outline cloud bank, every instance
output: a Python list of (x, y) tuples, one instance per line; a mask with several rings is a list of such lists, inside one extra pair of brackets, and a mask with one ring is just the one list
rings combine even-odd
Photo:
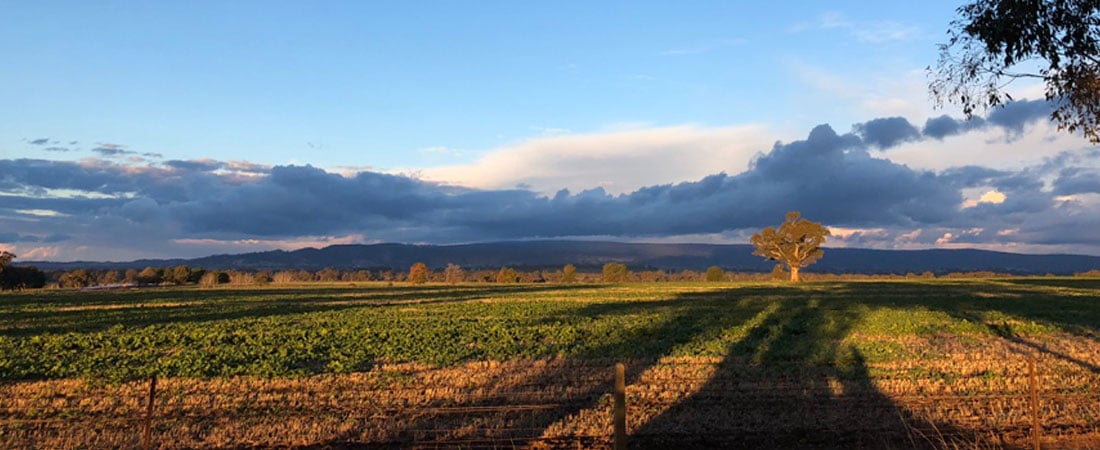
[[(596, 237), (641, 240), (672, 240), (704, 235), (739, 242), (759, 228), (779, 222), (786, 211), (796, 210), (837, 230), (831, 244), (884, 248), (980, 246), (1010, 250), (1100, 252), (1100, 151), (1072, 138), (1052, 138), (1042, 118), (1050, 109), (1042, 102), (1021, 102), (969, 123), (948, 117), (930, 119), (921, 128), (898, 116), (868, 120), (843, 133), (819, 124), (802, 139), (763, 145), (760, 129), (681, 127), (541, 138), (491, 154), (474, 166), (437, 171), (428, 179), (364, 170), (338, 173), (306, 165), (267, 166), (255, 163), (206, 159), (138, 163), (93, 158), (76, 161), (32, 159), (0, 160), (0, 235), (0, 245), (57, 259), (124, 259), (155, 256), (189, 256), (334, 243), (382, 241), (447, 243), (510, 239)], [(975, 139), (1017, 146), (1044, 141), (1043, 156), (1001, 167), (966, 163), (936, 167), (913, 162), (914, 149), (951, 147)], [(704, 175), (681, 181), (641, 183), (646, 175), (703, 171)], [(433, 181), (454, 176), (480, 180), (482, 184)], [(637, 168), (635, 178), (619, 176), (622, 167)], [(598, 181), (606, 174), (614, 186), (631, 189), (610, 189)], [(675, 153), (683, 160), (667, 160)], [(526, 187), (498, 187), (515, 183)]]

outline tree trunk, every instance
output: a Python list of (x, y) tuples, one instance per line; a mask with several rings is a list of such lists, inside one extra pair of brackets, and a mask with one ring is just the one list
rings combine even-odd
[(799, 275), (800, 267), (792, 265), (790, 268), (790, 280), (792, 283), (796, 283), (800, 282), (800, 277)]

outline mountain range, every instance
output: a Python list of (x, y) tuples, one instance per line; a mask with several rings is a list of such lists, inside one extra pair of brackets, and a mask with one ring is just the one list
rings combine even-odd
[[(752, 255), (753, 248), (749, 245), (638, 243), (548, 240), (442, 245), (384, 244), (356, 245), (334, 245), (319, 249), (309, 248), (290, 251), (278, 250), (230, 255), (216, 255), (192, 259), (149, 259), (124, 262), (24, 262), (19, 265), (33, 265), (42, 269), (122, 269), (184, 265), (214, 270), (235, 269), (297, 269), (316, 270), (328, 267), (343, 269), (363, 268), (405, 270), (415, 262), (423, 262), (436, 270), (452, 263), (468, 269), (497, 268), (508, 266), (521, 269), (558, 268), (566, 264), (573, 264), (582, 269), (593, 270), (609, 262), (625, 263), (631, 269), (702, 270), (710, 266), (719, 266), (726, 270), (752, 272), (769, 271), (775, 263)], [(917, 273), (929, 271), (939, 274), (954, 272), (985, 271), (1018, 274), (1055, 274), (1066, 275), (1100, 268), (1100, 256), (1059, 254), (1043, 255), (1020, 254), (972, 249), (884, 250), (852, 248), (826, 248), (824, 258), (808, 268), (808, 272), (851, 273)]]

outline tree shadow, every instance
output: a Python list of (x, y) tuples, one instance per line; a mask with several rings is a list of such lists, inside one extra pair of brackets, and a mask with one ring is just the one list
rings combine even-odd
[[(696, 391), (636, 428), (630, 437), (631, 446), (638, 448), (659, 448), (670, 446), (681, 448), (906, 448), (932, 446), (920, 430), (938, 429), (942, 432), (957, 433), (945, 426), (922, 423), (877, 390), (872, 381), (865, 358), (858, 350), (841, 343), (861, 316), (855, 309), (833, 303), (812, 291), (801, 293), (792, 292), (775, 303), (766, 318), (753, 326), (744, 338), (731, 345), (709, 380)], [(641, 404), (637, 408), (660, 409), (662, 405)]]
[[(767, 300), (755, 299), (740, 301), (726, 295), (710, 292), (684, 294), (652, 300), (615, 301), (591, 304), (571, 313), (581, 317), (606, 318), (615, 316), (639, 319), (634, 325), (612, 336), (602, 336), (598, 341), (567, 350), (564, 358), (522, 374), (522, 385), (489, 383), (490, 394), (459, 402), (442, 402), (428, 407), (443, 406), (475, 408), (532, 403), (552, 404), (552, 408), (532, 412), (494, 411), (453, 415), (425, 414), (399, 430), (393, 430), (391, 445), (422, 447), (426, 446), (523, 447), (536, 442), (547, 442), (541, 437), (556, 424), (597, 406), (606, 399), (612, 388), (614, 365), (619, 362), (627, 362), (627, 384), (634, 383), (650, 367), (657, 363), (656, 355), (667, 355), (704, 337), (716, 335), (725, 329), (739, 326), (761, 313), (768, 305)], [(373, 444), (360, 444), (358, 431), (350, 430), (327, 442), (319, 444), (321, 448), (372, 448)], [(592, 437), (572, 436), (550, 445), (588, 446), (608, 443), (603, 435), (593, 439), (601, 442), (586, 441)], [(471, 424), (507, 423), (509, 429), (470, 429)], [(516, 388), (542, 390), (546, 392), (515, 394)], [(468, 430), (458, 434), (452, 430)]]
[[(520, 446), (538, 441), (537, 429), (547, 436), (563, 421), (573, 420), (607, 401), (614, 362), (627, 362), (626, 385), (647, 385), (650, 371), (679, 363), (659, 360), (660, 356), (709, 354), (722, 360), (700, 390), (675, 400), (673, 405), (632, 403), (631, 410), (664, 410), (635, 428), (630, 439), (633, 448), (909, 448), (933, 445), (922, 433), (961, 434), (945, 425), (922, 423), (875, 388), (862, 353), (841, 343), (863, 312), (849, 304), (832, 305), (817, 292), (796, 287), (764, 286), (681, 294), (664, 300), (595, 303), (575, 313), (581, 316), (637, 318), (637, 326), (567, 355), (568, 361), (598, 366), (599, 377), (578, 383), (569, 363), (525, 375), (528, 385), (550, 387), (573, 382), (569, 397), (556, 398), (559, 407), (533, 414), (505, 418), (497, 411), (451, 417), (426, 415), (394, 434), (395, 442), (418, 446), (458, 442), (483, 446), (499, 445), (502, 439)], [(502, 392), (458, 404), (467, 408), (523, 402), (507, 392), (509, 386), (496, 386)], [(468, 425), (480, 423), (508, 423), (518, 431), (488, 430), (492, 435), (480, 435)], [(326, 444), (355, 448), (356, 432), (349, 432)], [(466, 434), (430, 434), (422, 430), (467, 430)], [(672, 385), (691, 382), (672, 379)]]

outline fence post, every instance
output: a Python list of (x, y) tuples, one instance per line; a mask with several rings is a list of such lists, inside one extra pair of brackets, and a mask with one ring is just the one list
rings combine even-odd
[(1032, 427), (1033, 449), (1040, 450), (1041, 427), (1040, 422), (1038, 392), (1038, 383), (1036, 371), (1036, 362), (1034, 356), (1030, 356), (1028, 362), (1029, 362), (1030, 394), (1030, 407), (1032, 415)]
[(613, 445), (615, 450), (625, 450), (627, 447), (626, 410), (625, 387), (625, 367), (623, 363), (617, 363), (615, 367), (614, 404), (614, 412), (613, 416), (614, 430), (614, 441)]
[(152, 447), (152, 428), (157, 379), (155, 373), (151, 378), (150, 383), (148, 400), (145, 418), (143, 425), (142, 436), (142, 448), (145, 450), (150, 450)]

